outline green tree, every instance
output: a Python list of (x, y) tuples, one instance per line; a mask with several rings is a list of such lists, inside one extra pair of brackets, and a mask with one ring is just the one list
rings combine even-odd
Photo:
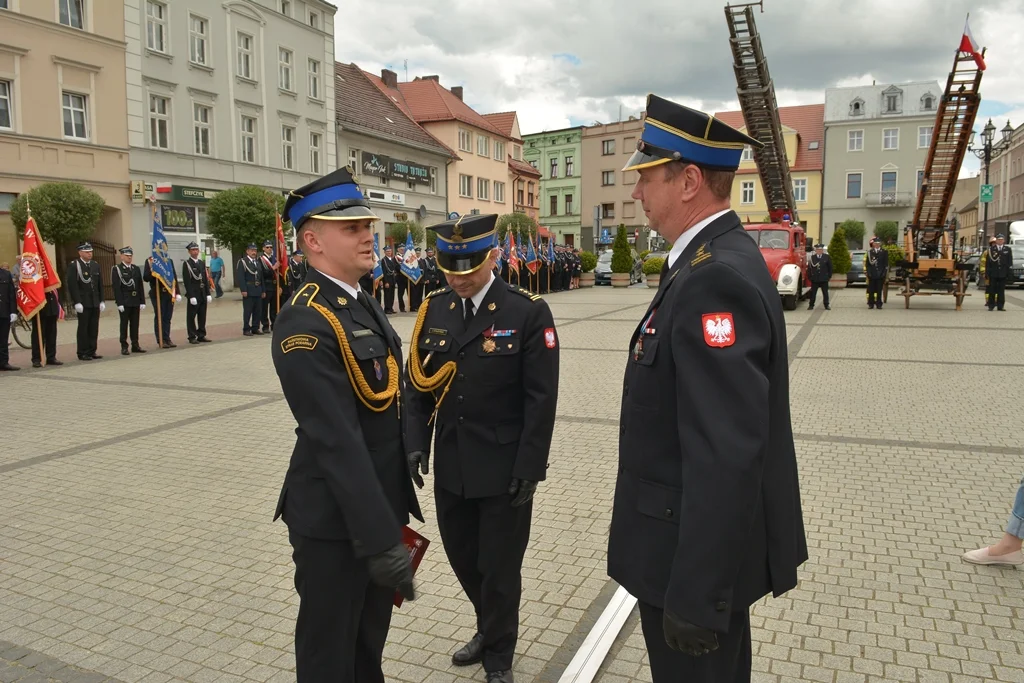
[(630, 247), (627, 238), (625, 224), (619, 224), (613, 244), (613, 252), (611, 262), (611, 269), (612, 273), (630, 273), (633, 265), (633, 261), (630, 252)]
[(388, 225), (387, 229), (386, 238), (393, 243), (393, 248), (397, 251), (398, 246), (406, 244), (408, 232), (412, 234), (413, 241), (415, 245), (423, 245), (425, 236), (425, 229), (420, 225), (413, 221), (399, 221)]
[[(207, 230), (213, 237), (219, 247), (228, 247), (234, 255), (242, 254), (249, 243), (254, 243), (261, 247), (264, 241), (274, 239), (276, 228), (276, 214), (283, 211), (285, 198), (281, 195), (257, 186), (240, 186), (219, 192), (208, 204), (206, 210), (206, 220)], [(290, 222), (284, 225), (286, 239), (290, 237), (292, 232)]]
[(834, 274), (845, 274), (849, 272), (852, 264), (846, 237), (844, 229), (840, 226), (835, 231), (828, 245), (828, 253), (832, 262)]
[(535, 220), (527, 214), (517, 212), (500, 215), (496, 225), (498, 232), (498, 238), (503, 241), (508, 230), (511, 228), (515, 235), (517, 230), (520, 235), (532, 234), (535, 240), (537, 239), (539, 226)]
[(53, 182), (39, 185), (18, 196), (10, 206), (10, 217), (15, 226), (19, 240), (23, 238), (28, 216), (29, 205), (43, 241), (59, 246), (67, 243), (84, 241), (91, 236), (102, 215), (106, 203), (99, 194), (77, 183), (63, 182)]
[(594, 271), (597, 264), (597, 256), (592, 252), (584, 250), (580, 252), (581, 268), (582, 272), (587, 273)]
[(865, 231), (865, 226), (864, 222), (850, 219), (841, 222), (840, 227), (844, 232), (847, 242), (848, 248), (854, 249), (858, 249), (862, 248)]
[(876, 222), (875, 229), (875, 236), (882, 240), (883, 245), (895, 244), (898, 238), (899, 230), (899, 225), (897, 221), (888, 220)]

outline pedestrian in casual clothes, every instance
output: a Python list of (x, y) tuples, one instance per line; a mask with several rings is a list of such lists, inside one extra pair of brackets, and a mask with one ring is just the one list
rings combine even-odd
[(221, 298), (224, 294), (220, 283), (224, 272), (224, 261), (219, 255), (218, 251), (214, 249), (209, 265), (209, 269), (214, 281), (215, 291), (215, 298)]
[(963, 555), (963, 559), (969, 563), (983, 565), (1024, 565), (1024, 554), (1022, 554), (1022, 539), (1024, 539), (1024, 476), (1022, 476), (1015, 497), (1011, 512), (1003, 537), (996, 544), (968, 552)]
[(818, 242), (815, 246), (815, 250), (810, 258), (808, 266), (811, 285), (808, 310), (813, 310), (815, 305), (817, 292), (821, 290), (825, 309), (830, 311), (829, 294), (829, 281), (833, 273), (833, 268), (830, 256), (824, 252), (824, 245)]

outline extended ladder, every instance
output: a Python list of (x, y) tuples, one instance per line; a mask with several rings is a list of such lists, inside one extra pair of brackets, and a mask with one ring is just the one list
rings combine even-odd
[(784, 214), (789, 214), (791, 222), (798, 223), (793, 194), (793, 188), (775, 92), (754, 20), (753, 9), (757, 5), (763, 10), (762, 2), (726, 6), (725, 11), (730, 33), (730, 43), (734, 58), (734, 69), (738, 85), (737, 92), (747, 134), (764, 144), (764, 148), (752, 151), (763, 186), (770, 215), (773, 221), (781, 221)]

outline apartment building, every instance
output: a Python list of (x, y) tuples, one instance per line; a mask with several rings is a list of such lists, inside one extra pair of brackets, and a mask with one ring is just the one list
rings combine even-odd
[(129, 173), (126, 121), (124, 17), (120, 4), (99, 5), (93, 0), (0, 0), (0, 219), (0, 261), (13, 264), (21, 246), (7, 211), (17, 196), (44, 182), (67, 181), (79, 183), (99, 194), (107, 205), (93, 236), (97, 253), (124, 245), (130, 234), (130, 204), (127, 193)]
[(822, 211), (823, 239), (826, 243), (837, 225), (848, 219), (864, 221), (866, 235), (870, 236), (877, 222), (892, 220), (904, 225), (912, 219), (942, 91), (937, 81), (927, 81), (826, 89), (825, 98), (825, 139), (824, 190)]
[(337, 168), (336, 152), (334, 78), (334, 5), (321, 0), (123, 0), (128, 59), (127, 78), (133, 238), (137, 246), (150, 241), (152, 216), (145, 199), (155, 195), (172, 257), (184, 259), (186, 242), (197, 240), (208, 254), (215, 246), (205, 227), (205, 205), (217, 192), (241, 185), (257, 185), (283, 194)]
[(354, 64), (336, 63), (335, 68), (335, 85), (337, 146), (342, 165), (346, 164), (354, 170), (374, 211), (382, 219), (375, 224), (381, 244), (385, 243), (387, 227), (392, 223), (410, 220), (428, 226), (444, 221), (447, 214), (447, 166), (459, 156), (411, 119), (375, 81), (380, 82)]
[[(1024, 125), (1019, 125), (1012, 134), (1009, 148), (994, 158), (990, 165), (989, 181), (993, 186), (993, 200), (988, 207), (988, 224), (980, 226), (987, 231), (987, 235), (993, 235), (997, 232), (993, 221), (1009, 222), (1024, 220)], [(984, 224), (983, 218), (979, 215), (979, 223)], [(979, 213), (983, 215), (983, 207), (979, 207)], [(975, 144), (982, 144), (979, 138)], [(1000, 139), (997, 132), (996, 143)], [(978, 125), (979, 135), (981, 127)]]
[[(587, 235), (591, 234), (596, 245), (610, 245), (620, 224), (625, 225), (630, 241), (634, 242), (634, 234), (641, 233), (642, 239), (646, 226), (646, 218), (641, 206), (630, 197), (637, 179), (637, 171), (621, 171), (630, 155), (636, 150), (636, 144), (642, 132), (643, 122), (639, 117), (630, 116), (626, 121), (582, 127), (581, 144), (581, 231), (585, 248), (589, 247)], [(594, 215), (600, 216), (601, 231), (592, 233), (588, 229), (595, 224)]]
[(581, 237), (582, 209), (582, 126), (527, 135), (524, 139), (524, 159), (541, 173), (540, 189), (541, 197), (541, 221), (553, 231), (558, 242), (573, 245), (577, 244)]
[(411, 81), (399, 83), (395, 72), (384, 68), (380, 78), (374, 80), (410, 117), (437, 139), (457, 152), (459, 158), (447, 166), (448, 212), (460, 215), (472, 213), (508, 213), (512, 204), (508, 194), (509, 173), (508, 160), (510, 149), (518, 144), (463, 101), (463, 86), (455, 86), (449, 89), (442, 86), (437, 75), (418, 77)]
[[(807, 234), (814, 240), (821, 240), (821, 197), (824, 149), (824, 104), (779, 107), (785, 151), (793, 183), (794, 209)], [(763, 222), (768, 215), (767, 200), (751, 148), (744, 151), (733, 185), (731, 205), (744, 222)], [(746, 134), (746, 128), (741, 111), (717, 112), (714, 117)]]

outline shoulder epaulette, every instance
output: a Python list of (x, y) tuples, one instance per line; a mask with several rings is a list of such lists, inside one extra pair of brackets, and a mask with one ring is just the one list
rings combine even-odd
[(713, 260), (715, 255), (708, 249), (708, 243), (706, 242), (700, 245), (690, 262), (691, 269), (698, 267)]
[(536, 301), (542, 298), (541, 296), (517, 285), (511, 285), (510, 283), (509, 288), (510, 291), (530, 299), (532, 301)]
[(317, 284), (311, 282), (306, 284), (293, 296), (291, 303), (293, 306), (300, 305), (310, 306), (319, 289)]
[(450, 291), (450, 287), (447, 286), (434, 290), (429, 293), (425, 295), (425, 298), (429, 298), (433, 296), (438, 295)]

